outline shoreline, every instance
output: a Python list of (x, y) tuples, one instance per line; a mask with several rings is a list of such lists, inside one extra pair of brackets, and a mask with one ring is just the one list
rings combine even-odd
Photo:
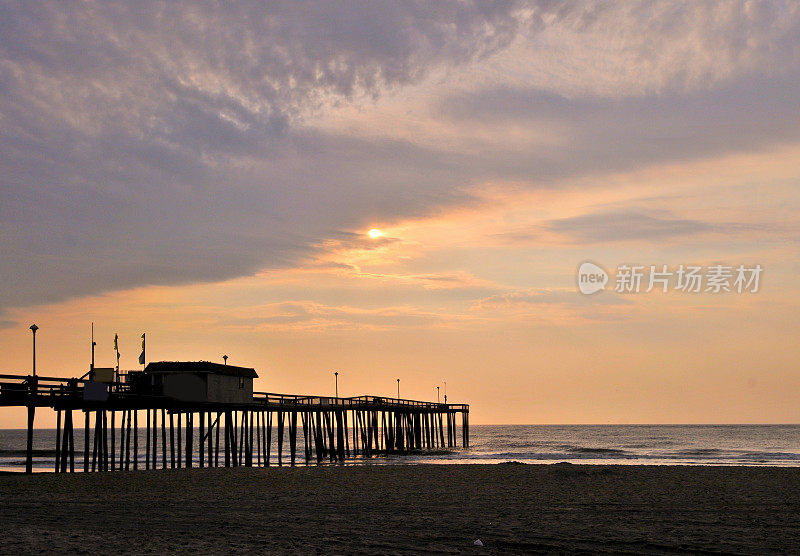
[[(592, 468), (629, 468), (634, 467), (653, 468), (664, 467), (724, 469), (800, 469), (800, 465), (784, 465), (749, 463), (734, 464), (726, 462), (717, 464), (705, 463), (665, 463), (661, 462), (647, 463), (636, 461), (625, 463), (554, 461), (536, 460), (529, 462), (515, 460), (491, 462), (479, 461), (450, 461), (446, 462), (434, 461), (430, 462), (420, 461), (400, 461), (384, 462), (380, 461), (381, 456), (374, 456), (368, 460), (348, 460), (344, 462), (333, 462), (325, 461), (320, 464), (315, 462), (307, 465), (303, 461), (292, 466), (287, 463), (280, 466), (273, 462), (268, 466), (259, 467), (255, 465), (250, 469), (310, 469), (368, 467), (444, 467), (509, 466), (540, 466), (544, 467), (561, 466), (570, 466)], [(76, 465), (75, 472), (57, 473), (52, 469), (34, 469), (30, 475), (24, 471), (24, 462), (12, 469), (0, 468), (0, 475), (15, 476), (19, 475), (42, 476), (52, 475), (57, 476), (82, 475), (88, 474)], [(119, 470), (104, 472), (89, 472), (88, 475), (175, 471), (216, 470), (226, 469), (225, 467), (199, 467), (196, 462), (190, 469), (185, 467), (148, 470), (142, 468), (135, 470)], [(237, 467), (230, 466), (228, 469), (249, 469), (241, 465)]]
[[(720, 551), (742, 553), (800, 553), (800, 468), (753, 466), (506, 464), (437, 465), (433, 464), (190, 469), (86, 474), (0, 475), (0, 551), (21, 553), (92, 550), (102, 552), (214, 552), (235, 550), (277, 553), (339, 552), (354, 553), (513, 553), (582, 551), (644, 553)], [(472, 546), (480, 538), (484, 547)]]

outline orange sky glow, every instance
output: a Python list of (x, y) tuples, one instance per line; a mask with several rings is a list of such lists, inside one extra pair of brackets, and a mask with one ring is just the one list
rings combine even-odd
[[(125, 71), (114, 66), (58, 68), (3, 48), (0, 65), (32, 92), (24, 119), (5, 96), (0, 103), (5, 173), (2, 239), (4, 296), (0, 308), (0, 373), (28, 373), (31, 365), (31, 323), (37, 323), (37, 368), (41, 375), (67, 377), (85, 374), (90, 362), (90, 324), (94, 322), (98, 366), (114, 365), (113, 336), (119, 334), (122, 369), (138, 369), (140, 335), (147, 332), (147, 360), (211, 360), (257, 368), (257, 391), (332, 395), (337, 370), (340, 395), (393, 395), (400, 377), (402, 398), (433, 400), (446, 381), (449, 402), (471, 404), (471, 423), (800, 423), (799, 382), (795, 336), (800, 328), (800, 224), (800, 129), (795, 91), (800, 10), (766, 14), (706, 3), (668, 11), (663, 3), (638, 16), (621, 4), (589, 17), (521, 8), (504, 15), (513, 26), (481, 23), (454, 37), (428, 37), (444, 43), (407, 54), (408, 46), (323, 45), (308, 52), (255, 44), (250, 56), (293, 60), (238, 69), (216, 65), (204, 46), (188, 42), (180, 48), (110, 13), (106, 38), (124, 40), (127, 25), (152, 45)], [(596, 262), (614, 276), (618, 264), (763, 266), (757, 293), (614, 293), (614, 284), (592, 297), (578, 293), (575, 272), (582, 261)], [(32, 176), (15, 166), (27, 136), (37, 144)], [(0, 427), (24, 427), (23, 411), (0, 407)], [(156, 62), (175, 72), (174, 83), (153, 82)], [(216, 37), (220, 51), (238, 52), (234, 37)], [(342, 59), (308, 61), (339, 47)], [(58, 60), (57, 45), (42, 45), (42, 56)], [(81, 139), (69, 148), (60, 137), (70, 129)], [(735, 39), (735, 29), (746, 29), (747, 47)], [(77, 27), (89, 24), (93, 14), (77, 14)], [(46, 426), (55, 418), (45, 412), (36, 419)]]

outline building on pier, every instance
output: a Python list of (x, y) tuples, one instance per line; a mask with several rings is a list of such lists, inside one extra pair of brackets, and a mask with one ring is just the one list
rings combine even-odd
[[(259, 377), (253, 368), (242, 367), (203, 361), (192, 362), (176, 361), (162, 361), (149, 363), (143, 372), (145, 377), (144, 384), (151, 386), (153, 395), (162, 395), (183, 402), (237, 403), (253, 403), (253, 379)], [(132, 384), (142, 383), (135, 374), (129, 372), (129, 378)]]

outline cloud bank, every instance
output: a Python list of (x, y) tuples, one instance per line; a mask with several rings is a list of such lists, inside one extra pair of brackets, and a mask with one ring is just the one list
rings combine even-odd
[[(794, 66), (800, 42), (800, 13), (793, 3), (615, 5), (568, 3), (519, 4), (512, 2), (363, 3), (298, 5), (292, 2), (178, 5), (171, 3), (6, 3), (0, 5), (0, 178), (0, 308), (28, 305), (141, 285), (212, 281), (290, 265), (326, 239), (343, 237), (372, 221), (412, 217), (467, 200), (469, 185), (512, 180), (527, 187), (551, 187), (556, 180), (797, 141), (797, 70)], [(379, 123), (371, 136), (314, 127), (314, 121), (345, 106), (366, 108), (416, 88), (423, 90), (433, 126), (456, 127), (462, 140), (454, 147), (424, 145)], [(509, 127), (543, 130), (552, 138), (543, 145), (509, 138)], [(479, 144), (468, 130), (479, 125), (489, 130)], [(592, 221), (572, 220), (575, 235)]]

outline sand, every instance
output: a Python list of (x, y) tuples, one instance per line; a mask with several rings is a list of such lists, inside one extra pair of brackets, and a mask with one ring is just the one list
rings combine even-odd
[[(728, 467), (525, 465), (457, 465), (327, 466), (319, 468), (205, 469), (64, 475), (0, 476), (0, 553), (44, 552), (159, 553), (167, 552), (356, 553), (502, 553), (601, 552), (646, 553), (681, 552), (745, 553), (800, 553), (800, 469)], [(472, 546), (475, 539), (481, 539), (483, 548)]]

